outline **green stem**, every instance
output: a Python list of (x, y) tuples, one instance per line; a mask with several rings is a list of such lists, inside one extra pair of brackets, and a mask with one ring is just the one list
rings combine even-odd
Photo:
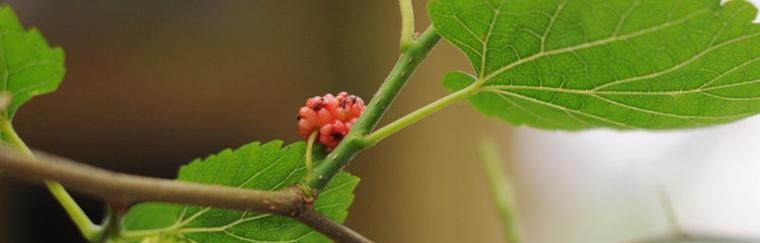
[(685, 236), (686, 234), (681, 224), (678, 219), (678, 215), (669, 194), (667, 192), (662, 184), (660, 187), (659, 195), (660, 201), (662, 205), (665, 212), (665, 215), (670, 227), (673, 229), (674, 235), (681, 236)]
[(450, 105), (468, 97), (477, 92), (479, 87), (475, 84), (466, 88), (450, 94), (435, 101), (385, 126), (366, 136), (363, 142), (368, 146), (372, 146), (392, 135), (404, 128), (415, 123), (420, 120)]
[(101, 231), (101, 227), (93, 223), (90, 219), (73, 198), (65, 189), (61, 184), (53, 181), (44, 181), (49, 191), (60, 204), (79, 230), (80, 232), (86, 239), (91, 240), (97, 238)]
[[(72, 197), (61, 184), (51, 181), (44, 181), (49, 191), (60, 204), (85, 238), (91, 241), (97, 239), (101, 231), (101, 227), (93, 223)], [(19, 151), (31, 158), (35, 158), (32, 152), (14, 130), (10, 121), (6, 119), (2, 119), (0, 122), (0, 129), (3, 135), (3, 137), (8, 143)]]
[(481, 154), (491, 191), (494, 198), (495, 204), (504, 228), (504, 232), (507, 243), (519, 243), (519, 226), (517, 218), (514, 212), (514, 196), (513, 187), (509, 178), (501, 165), (502, 161), (499, 155), (498, 150), (494, 142), (490, 141), (485, 141), (481, 147)]
[(306, 177), (308, 177), (312, 176), (313, 170), (313, 163), (312, 156), (313, 146), (318, 134), (319, 134), (319, 130), (314, 130), (310, 135), (308, 139), (306, 148), (305, 157), (305, 161)]
[(414, 32), (414, 14), (412, 2), (411, 0), (399, 0), (400, 9), (402, 24), (401, 28), (400, 47), (402, 53), (415, 45)]
[(32, 152), (20, 138), (12, 126), (11, 122), (4, 118), (0, 118), (0, 129), (2, 129), (3, 138), (7, 143), (18, 151), (27, 156), (33, 158), (34, 156)]
[(400, 91), (413, 73), (432, 48), (439, 42), (440, 36), (436, 33), (434, 27), (430, 26), (417, 40), (415, 43), (404, 51), (387, 77), (377, 92), (369, 103), (366, 110), (343, 140), (314, 170), (313, 176), (307, 177), (300, 181), (299, 185), (317, 190), (321, 190), (333, 176), (339, 172), (357, 153), (368, 147), (364, 141), (364, 136), (373, 130), (386, 111), (391, 105)]

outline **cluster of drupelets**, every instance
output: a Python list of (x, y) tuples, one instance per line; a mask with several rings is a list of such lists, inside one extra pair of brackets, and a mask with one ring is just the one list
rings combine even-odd
[(329, 149), (335, 148), (345, 136), (366, 108), (363, 100), (359, 97), (344, 92), (342, 92), (335, 96), (328, 94), (307, 99), (304, 106), (299, 109), (298, 116), (298, 133), (306, 139), (315, 131), (319, 131), (316, 141), (324, 145)]

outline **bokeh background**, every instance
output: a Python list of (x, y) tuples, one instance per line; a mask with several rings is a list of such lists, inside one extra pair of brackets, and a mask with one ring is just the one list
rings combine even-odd
[[(369, 99), (397, 58), (399, 16), (396, 1), (323, 1), (165, 0), (157, 1), (13, 0), (4, 2), (13, 7), (25, 25), (38, 27), (53, 45), (64, 47), (67, 55), (67, 75), (58, 92), (36, 98), (17, 113), (16, 128), (30, 146), (111, 170), (172, 179), (179, 165), (229, 147), (237, 147), (249, 142), (282, 139), (288, 142), (299, 141), (293, 116), (306, 97), (345, 90)], [(477, 152), (480, 141), (485, 138), (498, 140), (506, 167), (515, 180), (520, 214), (527, 243), (595, 243), (624, 242), (670, 231), (659, 194), (667, 193), (683, 227), (694, 230), (760, 237), (760, 150), (760, 118), (718, 128), (661, 133), (594, 131), (578, 133), (547, 132), (526, 128), (515, 128), (494, 119), (484, 117), (460, 103), (414, 125), (359, 156), (347, 169), (362, 178), (346, 224), (378, 242), (500, 242), (501, 234)], [(0, 242), (83, 242), (60, 208), (42, 186), (23, 184), (0, 176)], [(387, 122), (446, 94), (439, 79), (447, 70), (471, 70), (464, 57), (446, 42), (435, 48), (386, 117)], [(76, 195), (89, 214), (98, 221), (103, 205), (89, 197)], [(428, 25), (423, 1), (416, 1), (418, 29)]]

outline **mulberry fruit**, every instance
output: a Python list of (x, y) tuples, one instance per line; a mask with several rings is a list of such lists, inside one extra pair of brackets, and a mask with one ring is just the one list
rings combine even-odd
[(299, 109), (297, 118), (298, 120), (298, 132), (306, 140), (314, 130), (319, 131), (317, 142), (323, 144), (330, 150), (336, 147), (345, 136), (360, 116), (365, 110), (365, 106), (363, 100), (359, 97), (344, 92), (342, 92), (335, 96), (328, 94), (307, 99), (304, 106)]

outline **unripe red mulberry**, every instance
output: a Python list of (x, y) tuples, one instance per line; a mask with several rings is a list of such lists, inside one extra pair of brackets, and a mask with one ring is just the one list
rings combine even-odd
[(329, 93), (322, 97), (318, 96), (307, 99), (304, 106), (299, 109), (298, 116), (298, 131), (301, 136), (307, 139), (313, 131), (319, 130), (317, 141), (331, 149), (335, 148), (345, 136), (365, 109), (364, 101), (359, 97), (341, 91), (336, 97)]

